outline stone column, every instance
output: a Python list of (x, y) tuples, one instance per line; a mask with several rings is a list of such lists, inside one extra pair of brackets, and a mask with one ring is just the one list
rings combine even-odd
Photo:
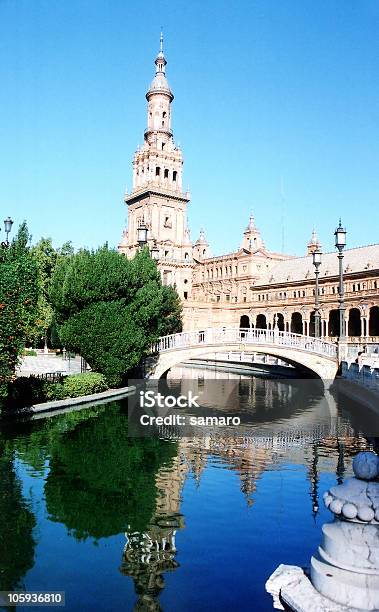
[(311, 560), (311, 582), (320, 594), (340, 604), (361, 610), (378, 610), (379, 603), (379, 482), (375, 481), (379, 473), (379, 459), (373, 452), (361, 452), (354, 458), (353, 467), (355, 477), (347, 480), (344, 484), (335, 486), (324, 494), (324, 503), (335, 516), (334, 522), (323, 524), (323, 540), (318, 552)]
[(325, 318), (325, 337), (329, 337), (329, 315), (328, 318)]
[(377, 611), (379, 606), (379, 458), (374, 452), (361, 452), (354, 458), (353, 465), (354, 477), (332, 488), (324, 494), (325, 505), (335, 516), (334, 521), (323, 525), (322, 529), (323, 539), (318, 551), (311, 559), (310, 581), (300, 567), (281, 564), (266, 582), (266, 590), (273, 596), (275, 608), (284, 610), (282, 602), (295, 612), (342, 612)]

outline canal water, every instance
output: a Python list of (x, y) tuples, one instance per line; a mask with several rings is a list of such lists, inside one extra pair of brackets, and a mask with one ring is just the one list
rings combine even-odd
[(351, 461), (357, 450), (370, 448), (370, 416), (342, 395), (330, 395), (325, 403), (317, 384), (286, 380), (223, 374), (192, 368), (178, 368), (171, 373), (172, 381), (188, 377), (202, 385), (206, 377), (220, 378), (219, 390), (225, 378), (238, 380), (236, 413), (249, 415), (243, 427), (230, 431), (213, 432), (172, 439), (156, 437), (133, 438), (128, 435), (128, 408), (125, 400), (22, 423), (2, 424), (0, 436), (0, 591), (14, 590), (41, 591), (65, 591), (67, 611), (163, 610), (167, 612), (250, 610), (258, 612), (272, 610), (272, 601), (265, 591), (265, 581), (280, 563), (307, 566), (319, 543), (321, 524), (332, 519), (322, 502), (322, 493), (351, 474)]

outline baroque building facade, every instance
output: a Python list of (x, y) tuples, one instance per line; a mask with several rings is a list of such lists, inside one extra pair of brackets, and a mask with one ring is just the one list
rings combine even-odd
[[(128, 210), (128, 225), (118, 249), (128, 257), (133, 257), (138, 249), (138, 228), (144, 224), (148, 229), (148, 248), (157, 250), (157, 263), (164, 284), (174, 284), (183, 302), (183, 330), (199, 330), (209, 327), (230, 326), (272, 328), (310, 335), (314, 335), (314, 307), (315, 281), (312, 252), (321, 247), (314, 230), (307, 246), (306, 256), (300, 257), (269, 251), (251, 213), (238, 251), (213, 257), (203, 229), (195, 243), (191, 241), (187, 218), (187, 206), (190, 200), (189, 192), (183, 190), (183, 156), (180, 147), (174, 143), (172, 125), (172, 102), (174, 98), (166, 76), (166, 60), (161, 36), (159, 52), (155, 61), (155, 75), (146, 95), (147, 103), (147, 126), (144, 133), (144, 144), (135, 153), (133, 161), (133, 180), (131, 193), (124, 196)], [(345, 316), (346, 332), (350, 343), (379, 343), (379, 243), (345, 250), (344, 255)], [(327, 339), (336, 339), (338, 332), (338, 260), (335, 252), (323, 253), (320, 270), (321, 336)]]

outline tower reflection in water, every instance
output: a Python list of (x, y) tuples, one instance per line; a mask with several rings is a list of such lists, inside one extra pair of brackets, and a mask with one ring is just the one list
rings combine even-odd
[(135, 605), (135, 610), (161, 610), (158, 598), (165, 585), (164, 574), (176, 569), (179, 565), (175, 558), (176, 554), (176, 534), (178, 530), (184, 528), (184, 518), (180, 511), (182, 489), (188, 470), (188, 465), (183, 460), (180, 452), (174, 459), (170, 470), (165, 467), (156, 474), (156, 486), (157, 492), (156, 509), (147, 529), (143, 532), (129, 530), (125, 533), (126, 543), (123, 553), (123, 558), (120, 571), (133, 579), (138, 600)]
[[(279, 469), (286, 462), (306, 468), (306, 477), (309, 483), (309, 511), (315, 521), (320, 507), (319, 472), (335, 474), (336, 481), (343, 479), (345, 470), (350, 468), (351, 458), (357, 451), (370, 446), (366, 438), (343, 417), (332, 395), (326, 396), (316, 383), (313, 387), (308, 381), (281, 381), (201, 370), (187, 367), (175, 369), (167, 383), (169, 387), (179, 386), (182, 393), (195, 388), (203, 392), (202, 405), (214, 411), (232, 410), (248, 417), (243, 426), (228, 433), (220, 431), (178, 439), (178, 453), (170, 468), (163, 466), (156, 475), (157, 502), (155, 512), (145, 532), (127, 531), (121, 571), (133, 579), (137, 596), (134, 610), (160, 610), (159, 597), (165, 586), (165, 574), (178, 568), (176, 540), (177, 533), (185, 528), (184, 516), (180, 513), (183, 488), (187, 478), (191, 477), (200, 485), (201, 476), (208, 463), (222, 463), (222, 467), (238, 473), (240, 488), (248, 507), (254, 506), (259, 480), (265, 471)], [(220, 379), (207, 396), (207, 378), (213, 380)], [(240, 381), (234, 388), (224, 382), (226, 378)], [(161, 437), (169, 437), (169, 431), (163, 428), (158, 431)]]
[(146, 530), (142, 532), (129, 530), (125, 533), (126, 541), (120, 571), (133, 579), (137, 599), (133, 610), (161, 610), (159, 598), (165, 586), (165, 574), (178, 569), (176, 536), (179, 531), (185, 529), (185, 521), (181, 509), (183, 487), (187, 478), (192, 477), (200, 486), (201, 476), (209, 461), (222, 461), (225, 467), (237, 473), (240, 481), (240, 491), (244, 495), (248, 508), (254, 505), (254, 495), (259, 487), (259, 479), (265, 470), (277, 467), (285, 460), (295, 463), (306, 465), (309, 484), (309, 510), (315, 520), (319, 509), (319, 471), (334, 472), (339, 480), (339, 467), (341, 459), (341, 447), (345, 464), (350, 467), (351, 459), (358, 450), (368, 448), (367, 440), (360, 436), (356, 436), (352, 430), (344, 433), (338, 444), (334, 437), (319, 438), (315, 435), (314, 443), (305, 449), (292, 440), (286, 445), (276, 446), (274, 437), (269, 445), (267, 439), (264, 447), (260, 446), (260, 442), (253, 439), (247, 440), (243, 437), (221, 439), (214, 437), (188, 439), (184, 438), (179, 441), (178, 455), (175, 459), (171, 468), (164, 467), (156, 475), (156, 486), (158, 494), (156, 510)]

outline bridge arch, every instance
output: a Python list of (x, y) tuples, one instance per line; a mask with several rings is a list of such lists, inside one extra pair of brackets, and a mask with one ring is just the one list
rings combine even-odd
[(156, 357), (151, 359), (151, 366), (149, 377), (155, 379), (160, 378), (171, 368), (178, 364), (211, 352), (240, 350), (247, 353), (251, 352), (264, 353), (277, 357), (293, 365), (309, 371), (323, 380), (331, 383), (334, 379), (337, 372), (338, 364), (336, 346), (328, 342), (308, 336), (275, 330), (251, 329), (230, 329), (222, 328), (188, 332), (184, 332), (161, 338), (153, 348)]

